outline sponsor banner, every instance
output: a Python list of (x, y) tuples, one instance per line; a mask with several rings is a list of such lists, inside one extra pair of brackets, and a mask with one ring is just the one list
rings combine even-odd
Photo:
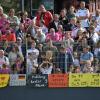
[(44, 75), (43, 73), (43, 75), (39, 74), (36, 74), (28, 76), (27, 82), (29, 86), (36, 87), (47, 87), (48, 85), (48, 75)]
[(68, 87), (68, 74), (50, 74), (48, 77), (48, 87), (55, 88), (64, 87)]
[[(80, 73), (81, 74), (76, 73), (78, 74), (55, 74), (45, 75), (37, 74), (28, 76), (27, 79), (28, 86), (37, 87), (45, 87), (54, 88), (69, 87), (100, 87), (100, 74), (96, 73), (95, 74), (89, 73), (84, 74)], [(9, 86), (26, 86), (26, 74), (10, 74), (12, 75), (6, 74), (0, 74), (0, 88), (2, 87), (6, 87), (9, 83)]]
[(9, 82), (8, 83), (9, 79), (9, 74), (0, 74), (0, 88), (5, 87), (7, 86)]
[(11, 74), (10, 76), (10, 80), (9, 85), (12, 86), (26, 86), (26, 74)]

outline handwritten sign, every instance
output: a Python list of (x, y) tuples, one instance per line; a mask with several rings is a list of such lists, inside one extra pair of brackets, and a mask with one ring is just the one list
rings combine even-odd
[(89, 73), (85, 74), (69, 74), (69, 87), (100, 87), (100, 74), (94, 74)]
[(66, 74), (50, 74), (48, 77), (48, 87), (53, 87), (51, 88), (55, 87), (53, 88), (62, 87), (68, 87), (68, 75)]
[(89, 74), (88, 86), (91, 87), (100, 87), (100, 74)]
[(0, 88), (5, 87), (8, 85), (9, 78), (9, 74), (0, 74)]
[(76, 73), (78, 74), (69, 74), (69, 87), (87, 87), (88, 86), (88, 82), (89, 76), (88, 74), (80, 74)]
[(30, 75), (27, 80), (29, 86), (36, 87), (47, 87), (48, 85), (48, 75), (45, 75), (37, 74), (35, 75)]
[(11, 74), (10, 77), (10, 81), (9, 85), (12, 86), (25, 86), (26, 84), (26, 75), (24, 74)]

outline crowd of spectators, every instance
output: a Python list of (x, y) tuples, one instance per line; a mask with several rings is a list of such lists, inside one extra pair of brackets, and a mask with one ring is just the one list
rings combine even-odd
[(24, 22), (28, 19), (25, 16), (26, 13), (24, 13), (22, 14), (24, 15), (19, 17), (15, 16), (15, 11), (14, 9), (10, 9), (8, 13), (9, 14), (5, 14), (2, 6), (0, 6), (0, 74), (6, 74), (10, 73), (11, 74), (22, 74), (26, 73), (26, 34), (25, 30), (26, 22)]
[(36, 14), (34, 18), (30, 19), (27, 12), (21, 12), (19, 16), (15, 16), (15, 10), (11, 8), (7, 16), (3, 11), (3, 9), (0, 5), (0, 43), (1, 47), (0, 52), (0, 73), (11, 73), (16, 74), (14, 73), (23, 74), (23, 73), (30, 74), (42, 74), (63, 73), (99, 73), (100, 71), (100, 9), (97, 9), (94, 14), (91, 14), (87, 8), (85, 6), (85, 2), (82, 1), (80, 4), (80, 8), (76, 10), (74, 6), (70, 6), (69, 10), (65, 9), (65, 8), (60, 11), (59, 14), (53, 14), (45, 9), (44, 5), (40, 5)]

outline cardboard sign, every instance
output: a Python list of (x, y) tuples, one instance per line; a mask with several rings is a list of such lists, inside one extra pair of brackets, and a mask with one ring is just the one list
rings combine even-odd
[(47, 87), (48, 85), (48, 75), (44, 75), (43, 73), (43, 75), (39, 74), (34, 74), (36, 75), (30, 75), (27, 80), (28, 85), (34, 87)]
[(53, 88), (62, 87), (68, 87), (68, 75), (66, 74), (50, 74), (48, 77), (48, 87), (53, 87), (51, 88), (55, 87)]
[(25, 86), (26, 84), (26, 75), (24, 74), (11, 74), (10, 77), (10, 81), (9, 85), (12, 86)]
[(0, 74), (0, 88), (5, 87), (8, 85), (9, 78), (9, 74)]
[(69, 74), (69, 87), (87, 87), (88, 85), (89, 75), (87, 74), (80, 74), (76, 73), (78, 74)]
[(100, 87), (100, 74), (91, 74), (89, 75), (88, 86), (91, 87)]

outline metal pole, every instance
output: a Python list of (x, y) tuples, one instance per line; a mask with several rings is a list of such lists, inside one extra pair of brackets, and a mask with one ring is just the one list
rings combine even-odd
[(32, 5), (32, 0), (30, 0), (30, 16), (32, 19), (32, 8), (33, 10)]
[(22, 7), (20, 7), (22, 12), (24, 12), (24, 0), (20, 0), (20, 6)]

